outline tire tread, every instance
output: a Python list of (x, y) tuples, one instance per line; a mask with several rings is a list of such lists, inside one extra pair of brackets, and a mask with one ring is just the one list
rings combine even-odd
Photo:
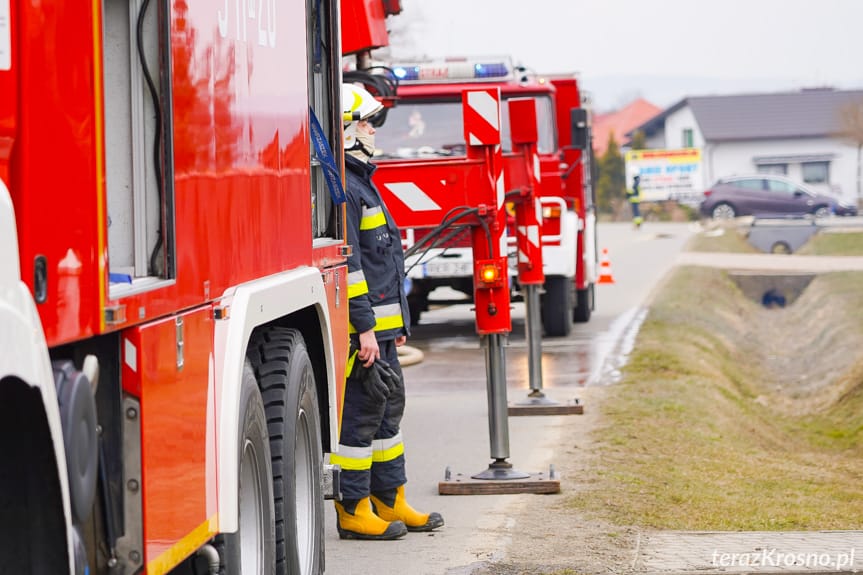
[(287, 476), (292, 472), (283, 456), (286, 447), (285, 442), (294, 440), (287, 438), (287, 418), (291, 416), (286, 402), (291, 392), (292, 362), (308, 355), (301, 333), (295, 329), (280, 327), (273, 327), (255, 334), (249, 344), (248, 356), (258, 379), (265, 408), (272, 458), (276, 536), (276, 573), (290, 573), (287, 543), (290, 533), (287, 504), (284, 497), (285, 487), (292, 479)]

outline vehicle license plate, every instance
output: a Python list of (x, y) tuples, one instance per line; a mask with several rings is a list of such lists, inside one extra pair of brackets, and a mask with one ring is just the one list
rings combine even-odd
[(424, 277), (448, 277), (471, 276), (473, 272), (472, 262), (458, 261), (447, 261), (434, 261), (423, 264)]

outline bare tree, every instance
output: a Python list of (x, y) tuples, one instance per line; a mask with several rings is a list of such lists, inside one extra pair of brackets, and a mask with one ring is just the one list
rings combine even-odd
[(840, 135), (847, 140), (857, 146), (857, 152), (856, 190), (858, 203), (863, 199), (863, 99), (849, 102), (840, 109)]

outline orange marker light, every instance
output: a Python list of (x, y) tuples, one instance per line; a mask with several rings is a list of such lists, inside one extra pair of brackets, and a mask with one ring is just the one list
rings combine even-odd
[(490, 289), (504, 286), (503, 266), (498, 262), (494, 260), (480, 260), (475, 263), (475, 279), (478, 288)]
[(556, 206), (547, 206), (543, 207), (542, 214), (543, 218), (548, 219), (557, 219), (561, 217), (562, 212), (560, 206), (554, 205)]
[(489, 283), (496, 282), (499, 276), (498, 271), (496, 266), (492, 265), (484, 265), (481, 271), (481, 275), (484, 282)]

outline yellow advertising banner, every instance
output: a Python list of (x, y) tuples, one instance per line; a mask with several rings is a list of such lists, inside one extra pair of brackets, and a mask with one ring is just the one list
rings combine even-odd
[(640, 191), (641, 201), (653, 201), (676, 200), (683, 201), (700, 199), (703, 191), (702, 156), (700, 148), (685, 148), (681, 149), (659, 149), (631, 150), (625, 153), (626, 177), (627, 188), (631, 188), (634, 176), (640, 175)]

